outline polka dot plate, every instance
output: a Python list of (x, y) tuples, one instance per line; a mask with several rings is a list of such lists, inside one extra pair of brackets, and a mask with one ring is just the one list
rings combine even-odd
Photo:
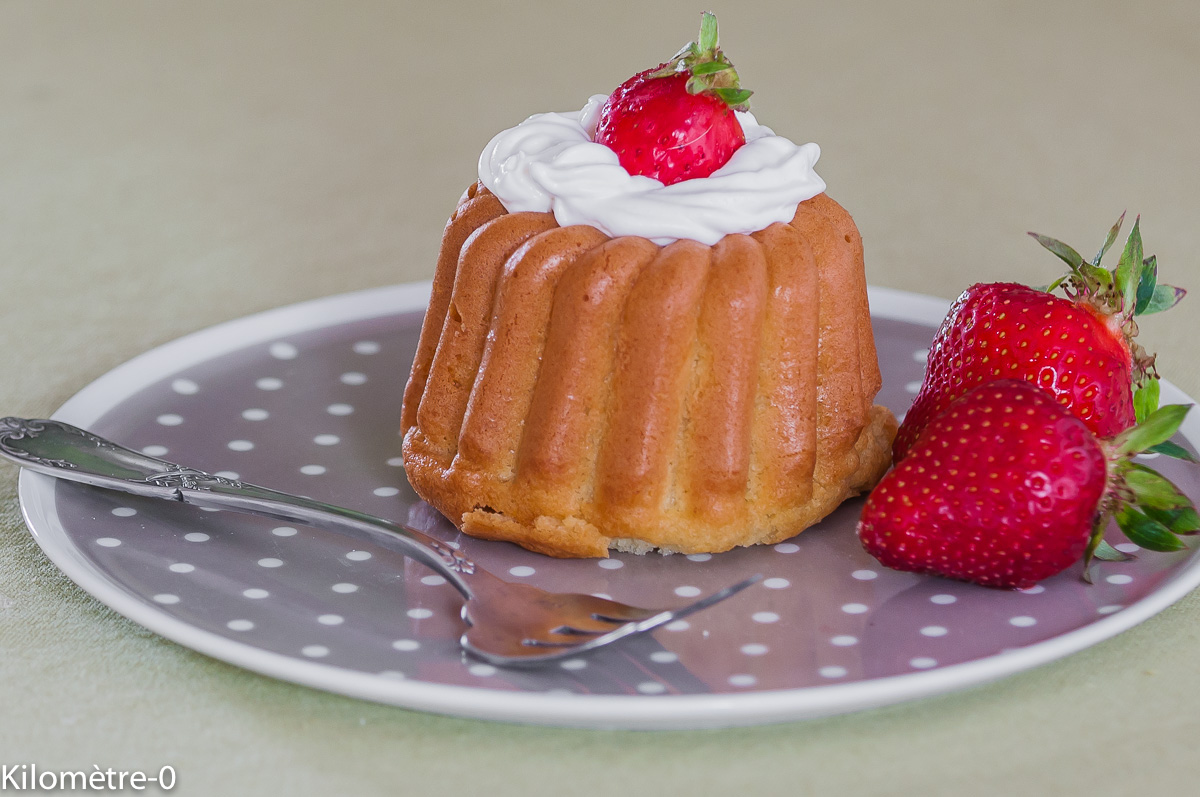
[[(1195, 553), (1143, 553), (1128, 562), (1099, 564), (1095, 585), (1082, 584), (1077, 567), (1024, 592), (1005, 592), (885, 570), (861, 550), (853, 533), (861, 498), (791, 541), (711, 556), (615, 556), (606, 560), (554, 560), (502, 543), (468, 539), (414, 495), (400, 468), (400, 397), (416, 344), (429, 286), (404, 285), (334, 297), (270, 311), (196, 333), (135, 358), (82, 390), (54, 416), (133, 447), (177, 462), (418, 525), (502, 576), (556, 590), (600, 593), (639, 605), (678, 605), (757, 572), (764, 582), (702, 613), (603, 651), (537, 670), (502, 670), (467, 658), (456, 643), (462, 629), (457, 592), (430, 571), (384, 547), (340, 534), (99, 490), (23, 472), (19, 492), (28, 524), (46, 553), (72, 580), (117, 611), (183, 646), (269, 676), (398, 706), (475, 718), (588, 727), (701, 728), (801, 719), (889, 704), (977, 684), (1047, 662), (1108, 638), (1165, 608), (1200, 582)], [(926, 348), (948, 302), (874, 288), (870, 295), (885, 386), (879, 400), (902, 413), (921, 380)], [(1200, 469), (1159, 459), (1165, 473), (1192, 496), (1200, 496)], [(1200, 439), (1200, 417), (1192, 417), (1179, 440), (1189, 445)], [(1137, 550), (1114, 529), (1108, 538), (1126, 551)], [(1164, 400), (1187, 401), (1176, 388), (1164, 387)]]

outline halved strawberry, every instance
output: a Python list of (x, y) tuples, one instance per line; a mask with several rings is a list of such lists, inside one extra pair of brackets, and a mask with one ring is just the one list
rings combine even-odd
[(716, 16), (704, 11), (698, 41), (687, 44), (672, 60), (632, 77), (617, 88), (602, 107), (595, 140), (615, 150), (622, 166), (631, 174), (648, 176), (668, 185), (687, 179), (706, 177), (726, 163), (736, 149), (745, 143), (745, 134), (733, 110), (747, 110), (750, 91), (740, 88), (736, 70), (719, 48)]
[[(893, 448), (894, 460), (901, 461), (926, 425), (954, 400), (981, 383), (1007, 378), (1022, 379), (1045, 389), (1101, 437), (1113, 436), (1149, 414), (1158, 404), (1158, 381), (1153, 359), (1134, 341), (1137, 331), (1136, 316), (1167, 310), (1183, 298), (1184, 290), (1157, 283), (1156, 257), (1144, 257), (1139, 221), (1135, 221), (1119, 263), (1112, 272), (1100, 266), (1101, 259), (1117, 238), (1124, 216), (1113, 226), (1097, 255), (1088, 263), (1074, 249), (1054, 239), (1031, 233), (1040, 243), (1070, 265), (1070, 273), (1043, 290), (1010, 283), (974, 284), (955, 301), (931, 344), (924, 381), (901, 426)], [(1048, 293), (1062, 286), (1066, 299)]]
[(1144, 422), (1107, 441), (1097, 440), (1088, 427), (1047, 393), (1023, 381), (999, 380), (979, 387), (955, 401), (927, 425), (904, 459), (870, 493), (857, 530), (863, 546), (883, 564), (894, 569), (939, 575), (999, 588), (1024, 588), (1065, 569), (1082, 558), (1125, 558), (1102, 540), (1105, 527), (1112, 516), (1130, 540), (1147, 549), (1166, 552), (1184, 547), (1177, 535), (1200, 532), (1200, 521), (1190, 500), (1163, 476), (1131, 460), (1135, 454), (1167, 442), (1191, 407), (1173, 404), (1150, 413)]

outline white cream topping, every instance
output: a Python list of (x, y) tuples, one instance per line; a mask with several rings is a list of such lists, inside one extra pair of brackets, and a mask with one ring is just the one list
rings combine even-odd
[(823, 192), (827, 186), (813, 169), (821, 151), (815, 143), (798, 145), (758, 123), (751, 113), (736, 112), (747, 139), (726, 164), (707, 177), (682, 181), (668, 186), (650, 177), (630, 175), (620, 164), (616, 152), (592, 140), (606, 95), (594, 95), (579, 112), (537, 114), (493, 137), (479, 159), (479, 178), (510, 212), (552, 212), (560, 226), (586, 223), (612, 236), (641, 236), (661, 245), (680, 239), (693, 239), (711, 246), (726, 234), (756, 232), (776, 222), (790, 222), (799, 203)]

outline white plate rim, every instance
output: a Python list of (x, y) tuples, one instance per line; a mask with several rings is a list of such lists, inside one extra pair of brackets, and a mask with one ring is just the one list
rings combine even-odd
[[(878, 707), (977, 686), (1054, 661), (1108, 639), (1163, 611), (1200, 584), (1200, 549), (1155, 591), (1125, 608), (1082, 627), (1028, 646), (954, 665), (850, 683), (719, 695), (587, 695), (524, 692), (391, 679), (274, 653), (193, 626), (153, 606), (97, 568), (70, 540), (56, 513), (53, 478), (22, 469), (18, 492), (24, 520), (43, 551), (73, 582), (118, 613), (160, 635), (203, 654), (267, 676), (339, 694), (411, 709), (468, 718), (596, 729), (704, 729), (802, 720)], [(156, 347), (111, 370), (72, 396), (51, 417), (85, 427), (129, 396), (174, 373), (229, 352), (286, 335), (369, 318), (425, 310), (431, 283), (419, 282), (375, 288), (288, 305), (218, 324)], [(925, 295), (871, 286), (868, 297), (874, 316), (936, 327), (951, 301)], [(1185, 420), (1181, 432), (1195, 446), (1200, 440), (1200, 415), (1193, 413)], [(1195, 403), (1179, 389), (1163, 380), (1163, 403)]]

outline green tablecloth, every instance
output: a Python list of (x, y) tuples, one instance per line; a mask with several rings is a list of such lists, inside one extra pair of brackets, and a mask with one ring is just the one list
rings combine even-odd
[[(252, 311), (359, 288), (429, 278), (441, 228), (491, 134), (537, 111), (568, 109), (667, 57), (693, 33), (699, 8), (686, 3), (270, 3), (9, 2), (0, 7), (0, 414), (44, 416), (97, 376), (153, 345)], [(100, 605), (49, 564), (19, 519), (15, 468), (2, 465), (0, 486), (0, 764), (55, 768), (176, 769), (180, 794), (728, 794), (1184, 794), (1195, 788), (1200, 707), (1200, 597), (1192, 596), (1126, 634), (1056, 663), (963, 693), (847, 716), (787, 725), (704, 732), (586, 732), (495, 724), (427, 715), (327, 694), (245, 672), (165, 641)], [(819, 171), (863, 230), (870, 283), (951, 297), (975, 280), (1048, 281), (1058, 266), (1023, 233), (1035, 228), (1092, 251), (1121, 210), (1142, 214), (1145, 239), (1169, 280), (1200, 287), (1200, 4), (1182, 1), (1144, 3), (716, 3), (725, 44), (755, 98), (759, 119), (791, 138), (823, 145)], [(1142, 325), (1163, 372), (1192, 395), (1200, 395), (1195, 344), (1200, 298)]]

